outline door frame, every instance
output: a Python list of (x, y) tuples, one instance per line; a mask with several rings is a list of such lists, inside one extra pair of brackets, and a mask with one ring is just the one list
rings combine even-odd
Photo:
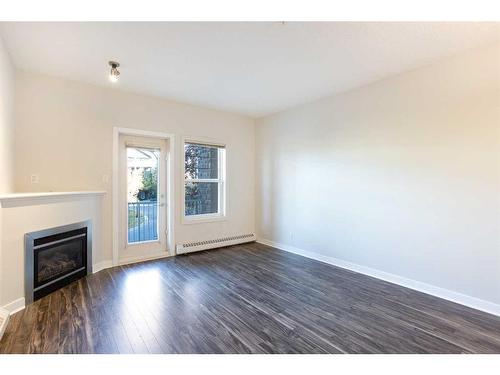
[[(120, 135), (125, 135), (154, 138), (167, 140), (169, 144), (167, 160), (167, 171), (166, 175), (167, 181), (166, 203), (167, 207), (166, 211), (167, 217), (167, 253), (159, 257), (165, 257), (175, 255), (175, 233), (174, 229), (175, 209), (174, 199), (175, 193), (174, 169), (175, 163), (175, 136), (171, 133), (167, 133), (137, 129), (118, 127), (113, 127), (113, 139), (112, 192), (112, 203), (113, 233), (112, 238), (113, 262), (113, 266), (120, 265), (119, 254), (119, 227), (120, 223), (119, 214), (120, 209), (119, 192), (119, 141)], [(131, 261), (140, 261), (152, 258), (144, 255)], [(158, 256), (153, 257), (158, 259)]]

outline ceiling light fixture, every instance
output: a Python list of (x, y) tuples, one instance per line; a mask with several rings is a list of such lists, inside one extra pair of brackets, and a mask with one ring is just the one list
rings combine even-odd
[(117, 62), (113, 61), (109, 61), (109, 65), (111, 66), (111, 72), (110, 70), (109, 80), (112, 82), (117, 82), (119, 77), (120, 73), (117, 68), (121, 65)]

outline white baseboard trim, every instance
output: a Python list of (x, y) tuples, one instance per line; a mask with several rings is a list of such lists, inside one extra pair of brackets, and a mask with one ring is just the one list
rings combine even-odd
[(25, 307), (25, 299), (23, 298), (19, 298), (3, 306), (2, 308), (8, 311), (10, 314), (11, 315), (15, 313), (24, 309)]
[(147, 256), (137, 256), (120, 258), (118, 263), (120, 264), (118, 265), (124, 265), (142, 262), (147, 261), (160, 259), (169, 257), (173, 255), (168, 252), (163, 252), (160, 254), (153, 255)]
[(0, 308), (0, 339), (1, 339), (4, 333), (8, 323), (10, 316), (10, 312), (7, 310), (6, 309)]
[(92, 269), (92, 273), (96, 273), (102, 270), (113, 267), (113, 264), (111, 260), (107, 261), (103, 261), (95, 264), (94, 263)]
[(336, 266), (383, 280), (395, 284), (421, 292), (450, 301), (472, 308), (498, 316), (500, 316), (500, 305), (474, 297), (463, 294), (422, 282), (410, 279), (400, 276), (368, 267), (346, 261), (332, 257), (323, 255), (265, 239), (259, 238), (256, 242), (272, 247)]

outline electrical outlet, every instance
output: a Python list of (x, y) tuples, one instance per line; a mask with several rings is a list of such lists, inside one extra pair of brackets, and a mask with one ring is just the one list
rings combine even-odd
[(30, 180), (31, 184), (38, 184), (39, 182), (39, 175), (37, 174), (33, 174), (30, 176)]

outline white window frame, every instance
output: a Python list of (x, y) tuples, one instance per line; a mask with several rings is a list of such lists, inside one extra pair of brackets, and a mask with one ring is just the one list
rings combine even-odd
[[(184, 137), (182, 140), (182, 194), (182, 204), (181, 202), (182, 216), (181, 214), (183, 224), (194, 224), (228, 220), (227, 219), (227, 174), (226, 170), (227, 148), (224, 143), (216, 142), (209, 140), (198, 138)], [(186, 179), (185, 174), (185, 146), (188, 143), (208, 146), (218, 147), (218, 179)], [(185, 187), (187, 181), (194, 182), (217, 182), (219, 187), (218, 192), (218, 213), (208, 214), (190, 215), (186, 216), (185, 211)]]

